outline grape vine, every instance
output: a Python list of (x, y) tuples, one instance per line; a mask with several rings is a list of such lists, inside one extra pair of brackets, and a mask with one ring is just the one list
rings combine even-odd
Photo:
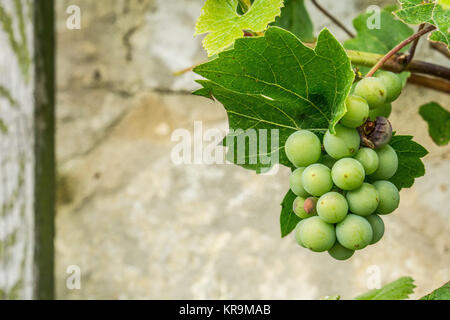
[[(429, 6), (409, 6), (410, 2), (399, 1), (399, 7), (384, 8), (381, 13), (381, 28), (373, 29), (367, 27), (368, 14), (362, 14), (354, 19), (356, 34), (349, 30), (316, 1), (312, 1), (317, 8), (347, 33), (350, 39), (341, 44), (326, 28), (316, 38), (303, 0), (232, 0), (225, 3), (218, 0), (207, 0), (197, 25), (197, 34), (208, 33), (204, 41), (205, 48), (211, 57), (210, 61), (182, 71), (193, 71), (204, 78), (197, 82), (202, 86), (194, 94), (214, 99), (222, 103), (228, 114), (229, 125), (234, 134), (224, 138), (224, 145), (229, 146), (228, 141), (242, 134), (244, 142), (248, 130), (278, 130), (279, 148), (271, 152), (280, 152), (276, 163), (264, 163), (258, 160), (250, 164), (235, 157), (238, 146), (232, 144), (230, 161), (247, 169), (262, 172), (278, 163), (291, 168), (290, 189), (283, 200), (280, 221), (282, 238), (292, 232), (299, 245), (316, 252), (328, 251), (334, 259), (348, 260), (355, 252), (380, 241), (384, 233), (384, 224), (381, 216), (393, 213), (400, 203), (399, 190), (413, 186), (414, 180), (426, 174), (422, 159), (428, 152), (410, 137), (395, 133), (388, 119), (392, 110), (392, 102), (398, 98), (407, 82), (450, 93), (450, 68), (413, 59), (420, 37), (430, 33), (429, 40), (442, 43), (448, 51), (449, 10), (436, 1), (431, 1), (434, 14), (427, 17)], [(421, 107), (421, 116), (429, 123), (431, 137), (441, 146), (449, 142), (449, 112), (437, 104)], [(257, 150), (249, 150), (243, 160), (258, 159), (264, 155)], [(429, 114), (437, 110), (443, 115), (437, 119)], [(419, 24), (418, 31), (414, 32), (408, 24)], [(253, 138), (259, 146), (260, 140), (258, 136)]]

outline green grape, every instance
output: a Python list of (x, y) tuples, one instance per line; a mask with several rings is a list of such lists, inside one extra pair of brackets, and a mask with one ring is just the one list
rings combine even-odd
[(321, 163), (325, 165), (329, 168), (332, 169), (333, 166), (336, 162), (336, 160), (329, 155), (327, 154), (323, 156), (321, 160)]
[(348, 249), (343, 246), (338, 242), (334, 243), (336, 244), (327, 252), (335, 259), (338, 260), (346, 260), (353, 256), (353, 255), (355, 251), (353, 250)]
[(365, 173), (364, 168), (360, 162), (352, 158), (345, 158), (336, 162), (332, 169), (332, 179), (336, 186), (343, 190), (353, 190), (360, 187), (362, 185), (365, 178)]
[(385, 229), (385, 226), (383, 221), (378, 215), (374, 214), (367, 217), (366, 218), (370, 224), (372, 228), (373, 232), (373, 238), (371, 242), (371, 244), (375, 244), (376, 243), (383, 237)]
[(299, 196), (306, 198), (308, 194), (303, 187), (302, 179), (302, 175), (305, 168), (301, 167), (302, 168), (298, 168), (291, 173), (290, 180), (290, 187), (293, 193)]
[(366, 175), (370, 175), (376, 171), (379, 165), (379, 159), (378, 155), (373, 149), (367, 148), (361, 148), (356, 155), (355, 158), (357, 160), (361, 163), (364, 168), (365, 172)]
[(321, 155), (322, 147), (319, 138), (313, 133), (307, 130), (301, 130), (297, 131), (290, 135), (285, 144), (285, 151), (286, 155), (291, 163), (292, 163), (297, 167), (304, 167), (314, 163), (318, 161)]
[(379, 165), (376, 171), (369, 176), (373, 180), (387, 180), (394, 176), (398, 168), (398, 157), (394, 149), (389, 145), (388, 145), (376, 150), (379, 158)]
[(386, 102), (391, 102), (397, 99), (401, 93), (403, 88), (402, 82), (400, 78), (394, 73), (387, 71), (380, 71), (376, 74), (376, 78), (380, 79), (384, 84), (387, 90), (386, 98)]
[(392, 104), (390, 103), (385, 103), (379, 107), (376, 108), (369, 111), (369, 118), (373, 121), (375, 121), (377, 117), (381, 116), (387, 118), (391, 115), (392, 111)]
[(306, 220), (301, 220), (297, 225), (294, 230), (294, 237), (297, 243), (301, 246), (305, 248), (307, 248), (306, 247), (301, 240), (300, 235), (300, 228), (301, 224)]
[(304, 210), (304, 203), (305, 199), (302, 197), (298, 196), (294, 199), (293, 204), (293, 212), (299, 217), (303, 219), (304, 218), (306, 218), (306, 213)]
[(365, 78), (359, 81), (355, 87), (354, 94), (359, 96), (365, 99), (369, 105), (370, 109), (374, 109), (382, 105), (386, 101), (387, 91), (386, 87), (381, 79), (373, 77), (368, 77), (370, 78)]
[(359, 133), (356, 129), (347, 128), (339, 124), (335, 126), (336, 134), (337, 135), (333, 135), (328, 129), (324, 137), (324, 142), (325, 152), (333, 158), (337, 160), (342, 158), (354, 156), (359, 149), (361, 141)]
[(351, 212), (358, 215), (363, 216), (368, 216), (375, 212), (379, 204), (379, 195), (377, 189), (372, 185), (368, 183), (363, 183), (363, 185), (357, 189), (347, 192), (346, 196), (349, 206)]
[(316, 216), (304, 220), (299, 227), (299, 234), (300, 240), (305, 246), (313, 251), (317, 252), (321, 252), (330, 250), (333, 246), (336, 240), (335, 228), (334, 225), (326, 223), (320, 217)]
[(369, 115), (369, 107), (366, 101), (362, 98), (358, 96), (352, 95), (347, 98), (345, 103), (347, 110), (347, 112), (341, 120), (341, 124), (349, 128), (356, 128), (360, 126), (365, 123)]
[(388, 181), (384, 181), (380, 180), (382, 181), (377, 181), (373, 183), (374, 187), (376, 188), (379, 194), (379, 205), (376, 211), (376, 213), (384, 215), (391, 213), (397, 209), (399, 205), (400, 199), (399, 191), (396, 186), (392, 183)]
[(307, 167), (304, 171), (302, 175), (302, 179), (303, 185), (306, 191), (310, 194), (318, 197), (328, 192), (332, 189), (333, 185), (331, 174), (331, 170), (323, 164), (314, 164)]
[(373, 231), (369, 222), (364, 218), (360, 216), (352, 214), (348, 214), (346, 218), (341, 222), (337, 224), (336, 229), (336, 234), (338, 242), (343, 246), (348, 249), (353, 250), (359, 250), (364, 248), (372, 242), (373, 236)]
[(302, 219), (305, 219), (315, 215), (317, 215), (318, 214), (314, 211), (310, 212), (312, 213), (307, 213), (304, 209), (305, 200), (303, 197), (297, 196), (293, 203), (293, 210), (296, 215)]
[(343, 220), (346, 216), (348, 212), (348, 206), (347, 202), (345, 198), (342, 194), (335, 192), (329, 192), (320, 197), (317, 204), (317, 212), (319, 216), (323, 220), (328, 223), (333, 223), (331, 224), (337, 223)]

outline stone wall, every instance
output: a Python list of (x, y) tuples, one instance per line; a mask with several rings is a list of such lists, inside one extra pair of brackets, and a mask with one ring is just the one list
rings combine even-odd
[[(116, 299), (314, 299), (335, 293), (350, 298), (364, 291), (377, 269), (384, 283), (408, 274), (414, 278), (418, 287), (413, 297), (420, 297), (449, 279), (449, 213), (445, 202), (449, 197), (449, 147), (436, 147), (428, 136), (426, 125), (416, 112), (421, 104), (433, 100), (447, 105), (449, 96), (409, 85), (400, 99), (394, 103), (393, 125), (401, 134), (413, 134), (430, 152), (425, 161), (428, 172), (412, 189), (402, 191), (402, 207), (394, 214), (386, 217), (386, 235), (380, 243), (357, 253), (349, 262), (336, 262), (324, 254), (315, 254), (298, 247), (292, 237), (279, 239), (279, 204), (288, 188), (289, 170), (283, 169), (276, 175), (259, 175), (231, 165), (174, 165), (170, 158), (172, 132), (179, 127), (193, 131), (193, 121), (202, 121), (204, 128), (227, 128), (226, 113), (221, 105), (189, 94), (195, 87), (193, 73), (174, 78), (173, 72), (203, 61), (205, 57), (200, 38), (192, 37), (203, 0), (61, 0), (57, 2), (58, 26), (58, 146), (59, 180), (56, 251), (57, 297), (63, 299), (87, 298)], [(322, 0), (326, 7), (340, 16), (351, 27), (351, 17), (375, 1), (344, 1)], [(74, 3), (81, 8), (82, 22), (81, 30), (68, 30), (66, 8)], [(81, 290), (68, 290), (66, 268), (71, 265), (80, 266), (82, 275)], [(326, 26), (342, 40), (346, 36), (308, 3), (309, 10), (317, 21), (316, 30)], [(445, 59), (422, 44), (418, 56), (445, 63)], [(376, 1), (380, 5), (390, 1)]]

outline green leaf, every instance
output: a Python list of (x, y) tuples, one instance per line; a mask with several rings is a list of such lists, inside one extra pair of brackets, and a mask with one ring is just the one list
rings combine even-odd
[(431, 293), (421, 298), (420, 300), (450, 300), (450, 282), (448, 282), (442, 286)]
[[(234, 134), (230, 138), (238, 138), (249, 129), (262, 130), (278, 130), (278, 149), (271, 148), (272, 154), (279, 151), (278, 163), (292, 167), (284, 152), (284, 144), (290, 134), (299, 129), (308, 129), (320, 134), (329, 129), (334, 132), (334, 127), (345, 113), (345, 99), (349, 93), (354, 77), (349, 58), (344, 49), (328, 30), (324, 29), (319, 35), (317, 45), (314, 50), (302, 44), (292, 33), (277, 27), (270, 27), (265, 33), (264, 37), (251, 37), (239, 39), (235, 42), (234, 49), (220, 53), (218, 58), (196, 67), (194, 71), (207, 79), (198, 82), (204, 87), (193, 93), (210, 98), (213, 97), (222, 103), (227, 111), (230, 129), (235, 130), (242, 129), (240, 133)], [(246, 159), (252, 159), (254, 163), (239, 163), (234, 159), (234, 163), (258, 171), (276, 163), (264, 164), (260, 157), (268, 155), (266, 150), (254, 151), (247, 149), (249, 153)], [(239, 143), (233, 146), (236, 155)], [(269, 136), (266, 140), (273, 146), (272, 140)]]
[(419, 112), (423, 119), (428, 123), (429, 129), (429, 133), (434, 142), (438, 145), (442, 146), (447, 145), (450, 139), (450, 112), (445, 109), (435, 102), (432, 102), (421, 106)]
[(298, 37), (301, 41), (308, 42), (315, 42), (314, 31), (314, 27), (310, 17), (306, 9), (305, 5), (304, 0), (285, 0), (285, 4), (281, 11), (281, 16), (277, 18), (273, 25), (283, 28), (290, 31)]
[(422, 146), (412, 140), (412, 136), (395, 135), (390, 142), (391, 147), (393, 147), (398, 156), (398, 169), (395, 175), (389, 180), (396, 185), (399, 190), (403, 188), (410, 188), (414, 183), (415, 178), (422, 177), (425, 173), (425, 168), (421, 159), (428, 154), (428, 151)]
[[(393, 15), (385, 10), (380, 12), (380, 29), (369, 29), (367, 22), (369, 18), (372, 14), (367, 13), (361, 14), (352, 21), (357, 33), (355, 37), (344, 42), (344, 47), (351, 50), (355, 50), (380, 54), (384, 54), (388, 52), (399, 43), (413, 34), (413, 29), (401, 21), (395, 19)], [(407, 46), (401, 50), (403, 51), (407, 50)]]
[(373, 289), (355, 298), (355, 300), (373, 300), (373, 298), (377, 296), (381, 289)]
[(401, 9), (395, 12), (396, 16), (406, 23), (411, 24), (417, 24), (428, 23), (437, 27), (437, 30), (431, 33), (429, 37), (429, 41), (434, 41), (441, 42), (447, 45), (447, 48), (450, 44), (450, 13), (448, 1), (444, 1), (430, 0), (426, 1), (422, 0), (398, 0), (401, 5)]
[[(380, 29), (369, 29), (367, 22), (369, 18), (372, 14), (367, 13), (358, 15), (353, 21), (353, 24), (357, 34), (355, 38), (345, 41), (344, 46), (346, 49), (373, 53), (382, 54), (386, 54), (399, 43), (410, 36), (414, 33), (413, 29), (404, 23), (398, 20), (396, 20), (390, 11), (392, 7), (385, 7), (380, 13)], [(410, 74), (409, 72), (404, 72), (399, 75), (402, 79), (403, 83), (405, 83)], [(366, 67), (359, 67), (360, 71), (364, 74), (368, 72), (370, 68)], [(408, 50), (408, 46), (399, 51), (402, 52)]]
[(276, 17), (280, 15), (281, 8), (283, 5), (283, 0), (255, 0), (248, 11), (242, 15), (238, 14), (238, 0), (207, 0), (202, 10), (202, 12), (197, 22), (195, 35), (209, 33), (205, 38), (203, 42), (204, 47), (207, 51), (209, 56), (216, 54), (231, 46), (235, 40), (244, 36), (244, 30), (250, 30), (254, 32), (262, 32), (267, 28), (268, 24), (274, 21)]
[(293, 231), (298, 223), (301, 219), (296, 215), (294, 214), (293, 209), (293, 203), (296, 197), (296, 196), (290, 189), (283, 200), (281, 204), (282, 208), (280, 218), (281, 236), (284, 237)]
[(413, 284), (414, 280), (410, 277), (402, 277), (384, 286), (380, 289), (375, 289), (368, 292), (355, 298), (355, 300), (401, 300), (408, 299), (409, 295), (413, 293), (413, 290), (416, 286)]

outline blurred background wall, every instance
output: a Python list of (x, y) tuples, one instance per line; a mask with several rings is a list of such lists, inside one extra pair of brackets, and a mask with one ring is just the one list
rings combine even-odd
[[(57, 298), (65, 299), (314, 299), (337, 293), (348, 299), (368, 290), (368, 286), (378, 274), (383, 284), (405, 275), (415, 278), (417, 287), (413, 298), (418, 298), (449, 280), (450, 214), (447, 201), (450, 197), (448, 147), (436, 147), (428, 135), (426, 125), (417, 112), (420, 105), (433, 100), (445, 106), (450, 102), (447, 95), (409, 85), (394, 104), (393, 125), (401, 134), (411, 134), (431, 152), (425, 159), (427, 175), (419, 179), (411, 190), (402, 190), (401, 208), (385, 218), (386, 234), (381, 242), (358, 253), (348, 262), (337, 262), (322, 254), (311, 253), (297, 245), (292, 237), (279, 239), (279, 204), (288, 189), (289, 169), (283, 168), (277, 175), (261, 176), (233, 165), (174, 165), (169, 157), (172, 148), (171, 133), (178, 128), (193, 130), (193, 121), (203, 121), (203, 128), (227, 128), (226, 113), (221, 105), (189, 94), (196, 88), (192, 72), (175, 78), (173, 72), (203, 61), (206, 57), (201, 46), (201, 38), (193, 38), (195, 23), (203, 4), (202, 0), (58, 0), (57, 5), (58, 52), (57, 149), (59, 179), (56, 254)], [(352, 18), (371, 4), (388, 4), (394, 1), (344, 1), (320, 0), (350, 28)], [(326, 26), (341, 40), (346, 39), (344, 34), (307, 2), (308, 8), (316, 23), (317, 32)], [(67, 268), (72, 265), (80, 266), (82, 275), (81, 290), (70, 290), (66, 288)], [(71, 5), (80, 6), (82, 19), (81, 30), (68, 30), (66, 9)], [(421, 58), (449, 65), (448, 61), (433, 50), (423, 41), (417, 54)]]

